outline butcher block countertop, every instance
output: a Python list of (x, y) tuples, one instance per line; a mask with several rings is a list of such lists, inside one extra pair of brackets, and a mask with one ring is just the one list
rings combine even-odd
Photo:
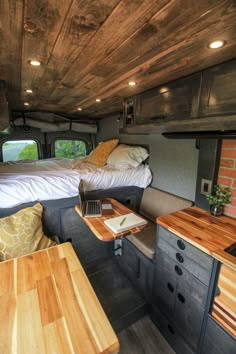
[(236, 242), (236, 219), (225, 216), (215, 217), (206, 211), (196, 207), (192, 207), (190, 208), (175, 212), (167, 215), (161, 216), (156, 219), (157, 223), (206, 253), (223, 263), (227, 265), (234, 270), (236, 270), (236, 257), (233, 256), (225, 252), (224, 250)]
[(60, 245), (26, 255), (22, 257), (0, 263), (0, 353), (13, 354), (53, 354), (73, 354), (78, 353), (82, 354), (119, 353), (119, 342), (96, 296), (79, 261), (70, 243), (65, 243)]

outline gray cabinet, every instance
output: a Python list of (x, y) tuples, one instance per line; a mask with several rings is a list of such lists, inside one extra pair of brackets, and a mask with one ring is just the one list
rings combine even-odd
[(136, 124), (141, 124), (156, 123), (176, 119), (184, 119), (197, 117), (199, 100), (200, 80), (200, 74), (195, 74), (183, 79), (178, 80), (156, 88), (149, 90), (138, 95), (135, 105), (135, 114)]
[[(186, 345), (192, 352), (196, 353), (198, 349), (205, 311), (208, 293), (208, 288), (211, 276), (213, 264), (213, 259), (209, 256), (167, 230), (159, 226), (157, 242), (156, 262), (156, 266), (154, 278), (153, 299), (153, 313), (155, 323), (162, 329), (158, 319), (167, 323), (164, 333), (172, 344), (177, 353), (181, 353), (180, 348)], [(175, 348), (173, 337), (178, 337), (178, 344)], [(173, 331), (168, 330), (168, 322)], [(166, 318), (163, 321), (162, 317)]]
[(226, 331), (217, 324), (211, 316), (208, 317), (208, 318), (206, 330), (204, 338), (203, 345), (201, 350), (201, 354), (236, 354), (236, 343), (235, 339), (230, 336)]
[(232, 60), (223, 64), (208, 69), (203, 72), (201, 93), (200, 100), (199, 116), (206, 116), (228, 114), (236, 114), (236, 99), (235, 101), (236, 93), (236, 60)]

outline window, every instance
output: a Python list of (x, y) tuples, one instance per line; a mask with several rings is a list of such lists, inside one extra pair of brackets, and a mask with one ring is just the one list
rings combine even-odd
[(35, 159), (37, 160), (39, 158), (38, 153), (38, 146), (36, 141), (32, 140), (27, 140), (23, 139), (25, 140), (12, 140), (6, 141), (2, 144), (2, 148), (3, 162), (10, 161), (15, 161), (27, 159)]
[(59, 139), (55, 141), (55, 157), (74, 158), (86, 156), (86, 143), (80, 140), (65, 140)]

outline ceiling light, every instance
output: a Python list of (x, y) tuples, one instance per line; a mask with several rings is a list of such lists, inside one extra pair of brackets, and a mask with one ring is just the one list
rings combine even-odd
[(37, 60), (30, 60), (30, 64), (33, 66), (40, 66), (41, 64), (41, 62)]
[(224, 40), (216, 40), (214, 41), (213, 41), (208, 44), (208, 48), (212, 49), (216, 49), (221, 47), (225, 45), (226, 43), (226, 41)]
[(159, 92), (163, 94), (164, 93), (165, 93), (169, 91), (167, 87), (162, 87), (162, 89), (161, 87)]
[(29, 106), (29, 103), (28, 102), (24, 102), (25, 107), (26, 106)]
[(30, 89), (26, 89), (25, 92), (28, 93), (32, 93), (34, 92)]
[(97, 97), (96, 102), (101, 102), (101, 99), (98, 99)]
[(82, 111), (82, 108), (80, 107), (79, 106), (78, 111)]
[(128, 84), (130, 85), (128, 86), (135, 86), (136, 84), (136, 82), (132, 81), (131, 80)]

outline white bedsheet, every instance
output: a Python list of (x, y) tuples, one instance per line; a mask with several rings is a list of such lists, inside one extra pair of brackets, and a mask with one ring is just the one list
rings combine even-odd
[[(85, 181), (85, 187), (87, 191), (117, 187), (130, 186), (135, 186), (145, 188), (151, 183), (152, 175), (148, 165), (141, 165), (135, 169), (121, 170), (116, 169), (107, 165), (101, 168), (97, 168), (93, 165), (77, 160), (75, 165), (73, 160), (70, 168), (67, 160), (67, 167), (62, 167), (63, 164), (50, 172), (51, 167), (46, 166), (44, 172), (42, 166), (40, 168), (40, 163), (36, 163), (36, 171), (29, 167), (31, 163), (26, 163), (27, 167), (24, 166), (19, 169), (19, 165), (10, 165), (8, 170), (3, 168), (5, 166), (0, 166), (0, 208), (6, 208), (16, 206), (23, 203), (42, 200), (52, 200), (77, 196), (79, 182), (81, 178)], [(72, 166), (80, 168), (72, 169)]]

